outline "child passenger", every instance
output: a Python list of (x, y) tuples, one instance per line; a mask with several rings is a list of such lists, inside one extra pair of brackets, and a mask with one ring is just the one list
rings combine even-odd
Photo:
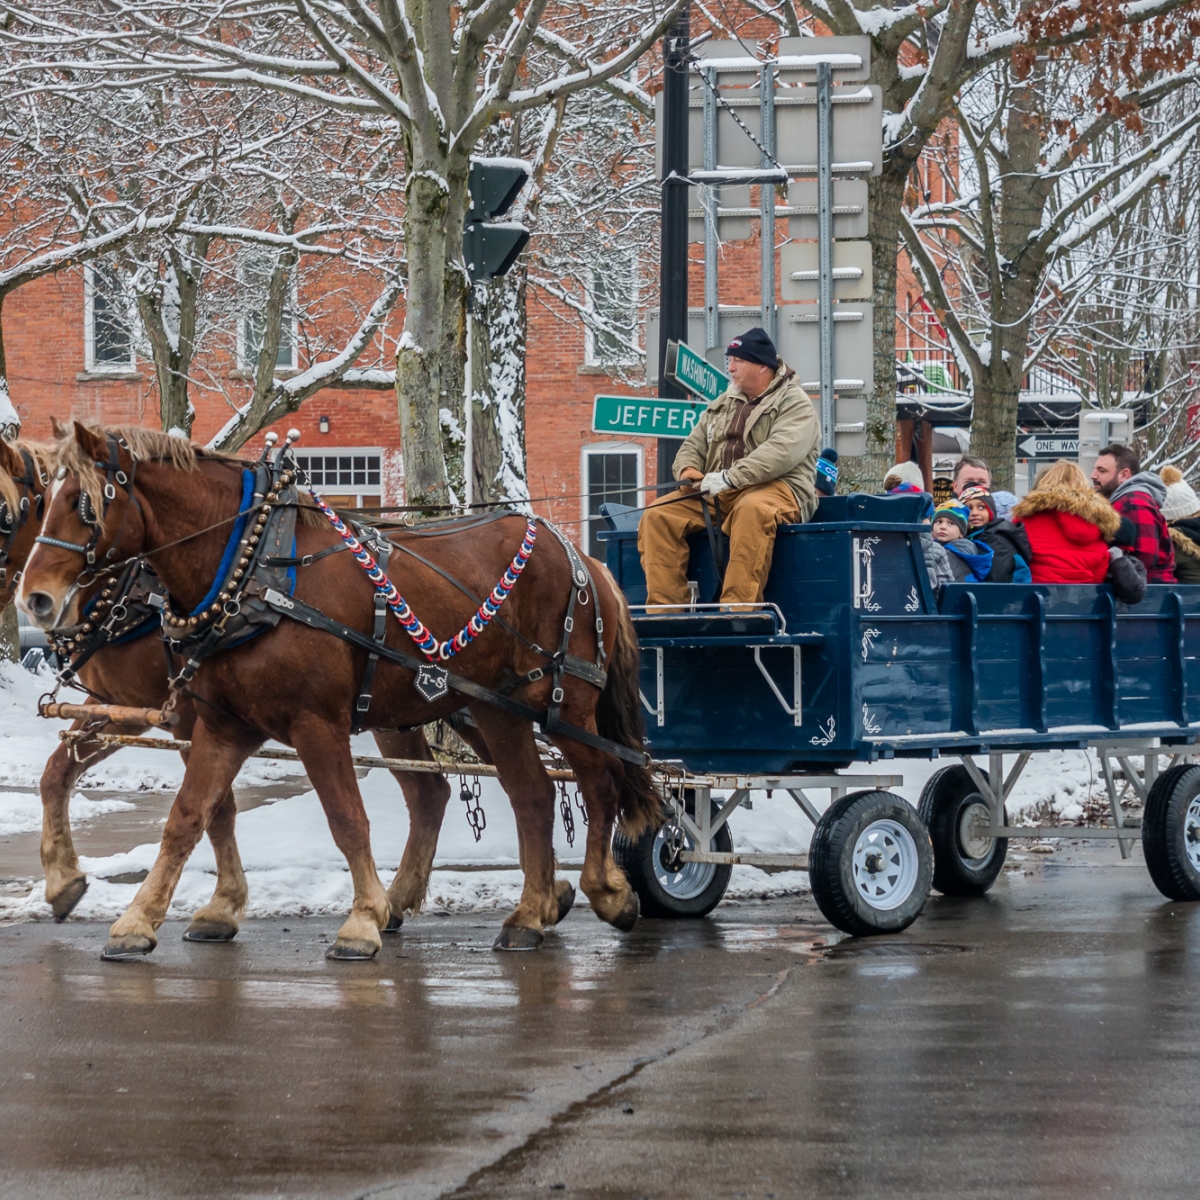
[(951, 570), (956, 582), (983, 582), (987, 579), (992, 566), (994, 553), (991, 546), (973, 541), (968, 537), (969, 513), (961, 503), (947, 503), (937, 508), (934, 513), (932, 532), (933, 540), (940, 544), (947, 553)]
[(1031, 573), (1032, 551), (1025, 530), (1005, 519), (998, 518), (996, 500), (987, 490), (979, 487), (970, 487), (961, 492), (958, 502), (968, 509), (968, 535), (976, 543), (990, 546), (993, 552), (992, 566), (986, 581), (1026, 583), (1033, 582)]

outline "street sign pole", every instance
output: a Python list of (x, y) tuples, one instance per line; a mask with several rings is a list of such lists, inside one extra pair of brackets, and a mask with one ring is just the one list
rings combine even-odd
[[(661, 334), (659, 340), (658, 385), (659, 397), (680, 401), (687, 396), (687, 391), (669, 379), (665, 367), (667, 341), (686, 342), (688, 335), (688, 105), (690, 18), (690, 4), (685, 6), (664, 40), (663, 134), (661, 213), (660, 289), (661, 301)], [(659, 438), (657, 444), (657, 483), (669, 482), (673, 479), (672, 464), (680, 444), (676, 438)]]
[[(718, 298), (718, 188), (711, 184), (701, 188), (705, 213), (704, 270), (704, 295), (706, 326), (705, 355), (718, 346), (719, 303)], [(706, 83), (703, 102), (704, 170), (715, 171), (717, 164), (717, 130), (716, 97), (717, 73), (710, 68), (701, 67), (701, 74)]]
[[(775, 186), (764, 182), (760, 186), (761, 237), (761, 324), (774, 343), (776, 339), (775, 272)], [(760, 76), (760, 120), (762, 148), (761, 165), (765, 171), (775, 165), (775, 114), (774, 110), (775, 90), (774, 63), (764, 61)]]
[(827, 446), (836, 445), (835, 414), (833, 390), (834, 369), (833, 358), (833, 194), (832, 171), (833, 143), (832, 98), (832, 67), (827, 61), (817, 65), (818, 165), (818, 211), (819, 265), (818, 291), (820, 375), (820, 414), (822, 443)]

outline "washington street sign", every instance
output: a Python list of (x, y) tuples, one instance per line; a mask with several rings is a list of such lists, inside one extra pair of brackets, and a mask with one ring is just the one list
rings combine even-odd
[(594, 402), (592, 428), (595, 432), (624, 434), (629, 436), (650, 437), (683, 438), (689, 434), (707, 405), (697, 401), (685, 401), (625, 396), (596, 395)]
[(714, 401), (728, 389), (731, 383), (730, 378), (685, 344), (668, 341), (666, 371), (667, 377), (708, 402)]

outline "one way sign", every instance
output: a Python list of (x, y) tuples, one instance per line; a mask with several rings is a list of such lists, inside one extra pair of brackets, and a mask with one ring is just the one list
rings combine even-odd
[(1078, 457), (1079, 449), (1079, 441), (1077, 436), (1067, 435), (1034, 434), (1026, 436), (1018, 435), (1017, 448), (1017, 457), (1030, 459), (1043, 458)]

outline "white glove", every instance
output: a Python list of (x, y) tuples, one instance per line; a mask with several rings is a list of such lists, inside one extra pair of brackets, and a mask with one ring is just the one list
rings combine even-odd
[(718, 471), (705, 474), (699, 485), (701, 493), (705, 495), (714, 496), (732, 487), (725, 471)]

